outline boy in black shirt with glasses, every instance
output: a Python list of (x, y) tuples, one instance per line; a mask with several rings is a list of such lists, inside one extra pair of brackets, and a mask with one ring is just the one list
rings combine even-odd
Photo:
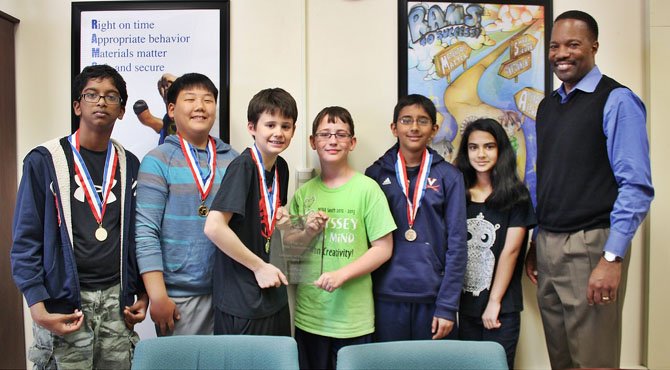
[(116, 70), (106, 65), (87, 66), (74, 80), (72, 90), (73, 109), (79, 120), (79, 129), (72, 135), (44, 143), (31, 151), (24, 160), (23, 175), (18, 192), (13, 227), (11, 262), (14, 280), (25, 297), (33, 320), (34, 342), (28, 357), (38, 368), (130, 368), (134, 345), (139, 339), (132, 329), (134, 324), (144, 319), (148, 300), (138, 277), (136, 266), (134, 232), (135, 187), (139, 163), (137, 158), (110, 137), (116, 120), (123, 118), (127, 96), (126, 83)]

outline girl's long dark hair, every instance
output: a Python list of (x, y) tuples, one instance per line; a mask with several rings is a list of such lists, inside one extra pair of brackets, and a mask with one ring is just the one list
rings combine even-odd
[[(498, 154), (497, 162), (491, 172), (492, 193), (486, 198), (486, 205), (494, 209), (507, 210), (518, 204), (530, 201), (528, 191), (517, 175), (516, 168), (516, 156), (504, 129), (495, 119), (483, 118), (474, 121), (467, 125), (463, 133), (455, 163), (456, 167), (463, 173), (466, 190), (474, 187), (477, 180), (476, 170), (471, 166), (468, 155), (468, 145), (469, 137), (473, 131), (483, 131), (491, 134), (497, 142)], [(469, 192), (466, 192), (468, 200), (470, 199)]]

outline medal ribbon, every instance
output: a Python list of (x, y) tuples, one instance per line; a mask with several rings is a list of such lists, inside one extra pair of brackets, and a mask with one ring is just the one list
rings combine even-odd
[(398, 150), (397, 159), (395, 166), (396, 178), (407, 201), (407, 216), (409, 228), (412, 228), (422, 199), (425, 192), (430, 166), (432, 162), (432, 154), (426, 149), (423, 154), (415, 187), (414, 192), (410, 200), (409, 192), (410, 186), (404, 158), (400, 150)]
[(201, 197), (203, 203), (213, 188), (216, 166), (216, 152), (214, 139), (210, 136), (208, 138), (208, 145), (206, 146), (207, 158), (209, 172), (205, 177), (198, 163), (197, 149), (188, 142), (180, 135), (178, 135), (179, 137), (181, 149), (189, 167)]
[[(253, 160), (257, 168), (259, 179), (261, 196), (260, 205), (265, 211), (264, 225), (266, 225), (265, 230), (262, 230), (262, 236), (268, 239), (270, 238), (274, 230), (276, 218), (276, 209), (280, 207), (279, 192), (278, 171), (275, 165), (275, 174), (271, 191), (267, 189), (266, 183), (265, 170), (262, 157), (255, 144), (250, 151)], [(263, 217), (263, 212), (261, 212), (261, 217)]]
[(106, 210), (107, 201), (112, 188), (118, 161), (117, 153), (110, 140), (108, 144), (103, 176), (102, 191), (103, 199), (100, 199), (85, 163), (79, 152), (80, 145), (79, 140), (79, 129), (74, 134), (69, 136), (68, 139), (72, 148), (76, 175), (77, 175), (86, 196), (87, 201), (98, 224), (102, 226), (102, 220)]

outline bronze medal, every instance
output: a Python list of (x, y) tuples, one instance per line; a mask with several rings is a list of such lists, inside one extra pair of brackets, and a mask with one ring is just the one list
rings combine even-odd
[(102, 242), (106, 240), (108, 235), (107, 231), (100, 225), (98, 229), (95, 232), (95, 237), (98, 241)]
[(208, 215), (209, 211), (208, 207), (203, 204), (201, 204), (198, 208), (198, 215), (201, 217), (205, 217)]
[(411, 242), (416, 240), (417, 236), (417, 234), (415, 230), (411, 228), (407, 230), (406, 231), (404, 235), (406, 240)]
[(422, 156), (413, 194), (409, 194), (410, 190), (410, 179), (407, 172), (407, 166), (402, 151), (398, 150), (395, 166), (395, 170), (398, 183), (406, 199), (407, 224), (410, 227), (405, 231), (404, 236), (407, 241), (412, 242), (417, 239), (417, 233), (413, 228), (414, 224), (416, 220), (416, 216), (426, 189), (428, 181), (428, 177), (430, 170), (430, 165), (432, 162), (432, 155), (426, 148)]

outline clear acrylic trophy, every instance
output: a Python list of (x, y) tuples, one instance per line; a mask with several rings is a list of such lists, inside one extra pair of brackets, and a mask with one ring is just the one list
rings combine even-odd
[(271, 238), (270, 255), (270, 263), (279, 268), (286, 276), (290, 284), (306, 283), (310, 284), (317, 280), (323, 272), (323, 262), (324, 232), (322, 231), (315, 235), (313, 235), (306, 230), (306, 215), (291, 215), (290, 221), (277, 226)]

